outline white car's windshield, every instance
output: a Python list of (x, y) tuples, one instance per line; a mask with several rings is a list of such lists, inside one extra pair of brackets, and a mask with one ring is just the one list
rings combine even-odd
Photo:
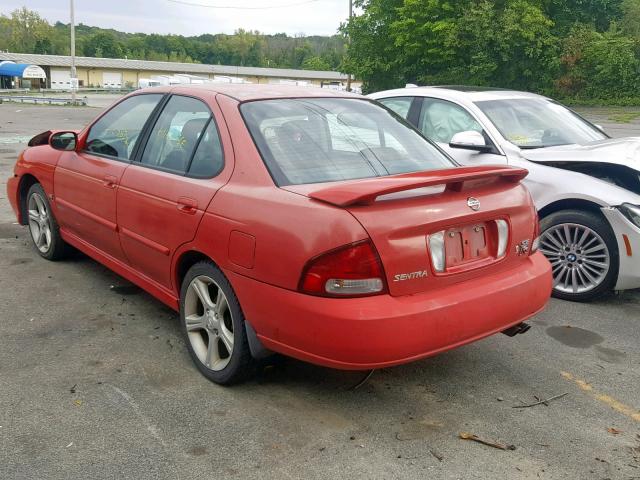
[(575, 144), (582, 145), (607, 138), (605, 134), (562, 105), (543, 98), (516, 98), (474, 102), (478, 106), (507, 140), (521, 148), (538, 148), (562, 145)]

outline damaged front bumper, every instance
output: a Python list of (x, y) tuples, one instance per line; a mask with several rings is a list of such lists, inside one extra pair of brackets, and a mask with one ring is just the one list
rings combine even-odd
[(629, 219), (616, 207), (605, 207), (601, 210), (609, 222), (615, 234), (619, 255), (619, 269), (618, 280), (615, 286), (615, 290), (624, 290), (636, 288), (640, 288), (640, 228)]

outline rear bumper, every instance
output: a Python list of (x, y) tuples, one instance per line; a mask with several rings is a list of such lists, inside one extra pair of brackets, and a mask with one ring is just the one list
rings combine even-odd
[(21, 223), (22, 220), (20, 215), (18, 190), (19, 186), (20, 178), (15, 176), (11, 176), (7, 181), (7, 196), (18, 222)]
[[(618, 279), (614, 288), (617, 290), (623, 290), (636, 288), (640, 288), (640, 229), (632, 223), (616, 208), (607, 207), (601, 210), (609, 222), (614, 232), (618, 246), (619, 258), (619, 266)], [(627, 242), (630, 249), (630, 255), (627, 249)]]
[(552, 284), (550, 265), (542, 254), (536, 253), (515, 269), (426, 293), (397, 297), (387, 295), (350, 299), (335, 299), (315, 297), (272, 286), (227, 271), (247, 319), (253, 326), (263, 344), (271, 350), (309, 362), (334, 368), (355, 370), (387, 367), (420, 359), (475, 341), (521, 322), (544, 308), (550, 296)]

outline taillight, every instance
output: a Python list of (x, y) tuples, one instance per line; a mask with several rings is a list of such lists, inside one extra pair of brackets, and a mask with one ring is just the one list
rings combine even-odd
[(300, 291), (312, 295), (334, 297), (349, 297), (375, 295), (383, 293), (387, 291), (383, 268), (377, 252), (369, 240), (351, 244), (329, 251), (310, 260), (304, 268), (299, 287)]

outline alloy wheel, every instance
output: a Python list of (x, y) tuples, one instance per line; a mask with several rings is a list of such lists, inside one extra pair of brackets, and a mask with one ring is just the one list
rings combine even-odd
[(596, 231), (586, 226), (574, 223), (563, 223), (551, 227), (543, 232), (540, 238), (540, 250), (548, 259), (552, 265), (553, 281), (553, 288), (560, 292), (571, 294), (588, 292), (596, 288), (603, 282), (609, 271), (611, 263), (611, 256), (605, 241)]
[(39, 193), (35, 192), (29, 197), (28, 207), (29, 228), (34, 242), (37, 248), (43, 253), (48, 252), (51, 247), (52, 240), (51, 223), (51, 219), (49, 211), (45, 201)]
[(201, 275), (193, 279), (187, 289), (184, 306), (185, 321), (188, 339), (194, 352), (201, 363), (209, 369), (215, 371), (223, 370), (229, 363), (234, 349), (234, 335), (232, 315), (227, 298), (218, 284), (210, 277)]

